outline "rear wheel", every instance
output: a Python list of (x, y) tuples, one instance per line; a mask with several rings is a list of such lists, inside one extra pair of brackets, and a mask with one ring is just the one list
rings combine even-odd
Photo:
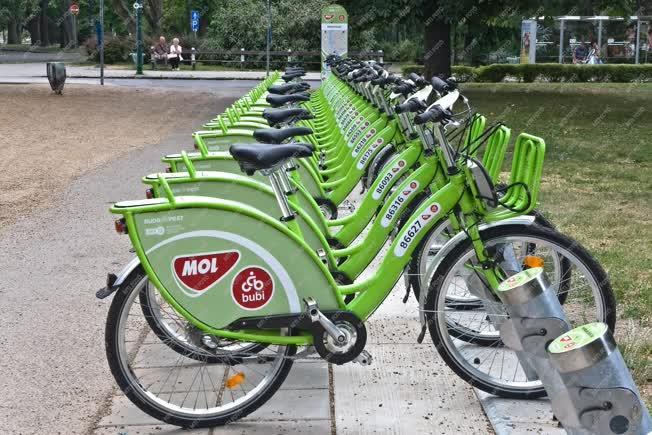
[[(503, 346), (498, 331), (502, 320), (506, 318), (504, 307), (493, 295), (482, 275), (476, 271), (478, 262), (470, 241), (465, 240), (454, 247), (440, 264), (437, 276), (432, 278), (424, 306), (425, 313), (431, 337), (439, 353), (452, 370), (470, 384), (490, 393), (509, 398), (532, 398), (545, 396), (545, 390), (535, 375), (525, 372), (519, 361), (516, 353)], [(544, 273), (555, 290), (559, 293), (561, 287), (566, 294), (563, 310), (574, 327), (596, 321), (606, 322), (613, 331), (616, 317), (615, 302), (610, 284), (602, 267), (584, 248), (572, 239), (557, 232), (535, 225), (506, 225), (490, 228), (481, 232), (481, 237), (487, 249), (493, 248), (496, 263), (501, 263), (502, 274), (510, 275), (516, 272), (514, 265), (522, 264), (525, 256), (534, 254), (543, 260)], [(450, 303), (450, 296), (478, 299), (482, 306), (474, 304), (472, 309), (456, 307)], [(569, 265), (560, 276), (559, 259), (566, 259)], [(503, 257), (511, 258), (508, 266), (502, 266), (507, 263)]]
[(192, 355), (186, 355), (171, 347), (168, 339), (153, 332), (145, 315), (139, 298), (147, 278), (135, 280), (122, 287), (115, 295), (108, 313), (105, 335), (107, 359), (112, 373), (122, 391), (138, 407), (151, 416), (167, 423), (185, 427), (209, 427), (221, 425), (242, 418), (259, 408), (276, 392), (287, 376), (292, 364), (292, 357), (297, 349), (293, 346), (266, 345), (262, 351), (254, 353), (243, 350), (250, 346), (260, 346), (255, 343), (231, 343), (242, 347), (237, 352), (229, 351), (221, 353), (219, 349), (215, 349), (203, 358), (195, 349), (191, 349)]
[(205, 333), (193, 325), (176, 312), (163, 298), (155, 287), (149, 281), (142, 268), (138, 267), (123, 285), (130, 286), (132, 281), (140, 289), (138, 298), (143, 315), (152, 330), (162, 342), (176, 352), (189, 358), (209, 362), (221, 362), (221, 357), (216, 356), (217, 351), (221, 354), (228, 352), (235, 354), (243, 352), (248, 353), (258, 352), (266, 347), (261, 344), (243, 343), (214, 336)]

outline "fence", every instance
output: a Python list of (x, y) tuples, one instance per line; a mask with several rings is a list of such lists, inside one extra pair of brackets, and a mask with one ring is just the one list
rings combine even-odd
[[(199, 50), (192, 48), (181, 53), (185, 61), (191, 64), (193, 71), (198, 63), (207, 63), (233, 65), (235, 66), (239, 65), (241, 69), (248, 67), (266, 64), (267, 51), (246, 50), (243, 48), (239, 50)], [(290, 63), (306, 65), (306, 67), (318, 70), (321, 64), (321, 51), (300, 51), (288, 50), (286, 51), (269, 51), (270, 63), (275, 67), (281, 66)], [(384, 54), (382, 50), (377, 51), (353, 51), (348, 53), (349, 56), (374, 60), (384, 63)], [(150, 48), (150, 59), (153, 69), (156, 65), (152, 55), (153, 47)]]

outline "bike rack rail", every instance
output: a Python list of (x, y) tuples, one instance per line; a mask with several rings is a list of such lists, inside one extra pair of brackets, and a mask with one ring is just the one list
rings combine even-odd
[(501, 338), (506, 346), (516, 351), (526, 373), (530, 376), (533, 371), (541, 381), (550, 399), (553, 413), (567, 432), (572, 435), (607, 434), (648, 434), (652, 429), (652, 421), (626, 365), (606, 324), (598, 322), (580, 326), (571, 330), (559, 299), (558, 292), (546, 280), (543, 268), (530, 268), (510, 277), (498, 287), (497, 295), (506, 307), (509, 318), (500, 325)]
[(642, 435), (652, 433), (652, 420), (612, 335), (606, 324), (598, 322), (578, 327), (556, 338), (547, 348), (551, 361), (571, 399), (569, 406), (557, 411), (556, 415), (568, 433), (575, 434), (595, 433), (600, 434), (633, 434)]

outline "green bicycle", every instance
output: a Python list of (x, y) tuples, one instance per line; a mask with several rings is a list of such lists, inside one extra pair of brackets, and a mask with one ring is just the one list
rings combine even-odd
[[(111, 211), (123, 215), (117, 228), (128, 233), (142, 266), (115, 294), (107, 321), (106, 338), (108, 363), (121, 389), (137, 406), (155, 417), (176, 425), (200, 427), (224, 424), (249, 414), (269, 399), (287, 377), (298, 347), (312, 346), (320, 357), (335, 363), (370, 361), (365, 353), (366, 331), (364, 323), (394, 287), (421, 241), (454, 214), (464, 230), (442, 260), (423, 303), (424, 318), (441, 356), (466, 380), (486, 390), (514, 396), (535, 396), (544, 394), (540, 383), (519, 366), (519, 358), (500, 346), (481, 346), (470, 340), (458, 340), (460, 328), (466, 326), (468, 334), (495, 342), (502, 314), (493, 291), (501, 280), (526, 264), (523, 255), (546, 259), (544, 252), (570, 259), (580, 273), (572, 276), (584, 305), (572, 306), (571, 314), (580, 322), (586, 316), (614, 323), (613, 298), (603, 271), (574, 241), (533, 224), (533, 217), (522, 217), (504, 224), (505, 210), (492, 211), (496, 196), (486, 197), (492, 182), (469, 156), (456, 154), (445, 138), (444, 127), (454, 123), (447, 110), (459, 99), (455, 90), (418, 116), (419, 122), (434, 122), (432, 132), (443, 151), (449, 182), (437, 190), (411, 215), (390, 245), (378, 271), (371, 278), (348, 285), (338, 285), (319, 257), (304, 241), (280, 179), (285, 164), (291, 159), (312, 157), (312, 148), (298, 143), (269, 146), (237, 145), (230, 150), (245, 171), (260, 171), (269, 177), (283, 217), (277, 219), (239, 202), (206, 197), (175, 196), (163, 176), (159, 180), (166, 197), (115, 204)], [(197, 365), (198, 355), (186, 359), (151, 330), (138, 298), (153, 285), (162, 299), (156, 310), (183, 319), (201, 333), (185, 336), (197, 349), (201, 346), (207, 359)], [(513, 164), (512, 175), (528, 171), (536, 158), (542, 159), (543, 142), (524, 136), (526, 153)], [(462, 289), (483, 301), (482, 309), (454, 310), (447, 306), (448, 293)], [(492, 358), (467, 361), (467, 354), (477, 349), (492, 350), (504, 367), (517, 367), (513, 376), (482, 367)], [(511, 188), (518, 198), (531, 196), (527, 209), (511, 212), (516, 218), (531, 210), (536, 202), (536, 186), (523, 183)], [(170, 365), (153, 369), (144, 360), (167, 350)], [(346, 294), (357, 294), (353, 302), (343, 302)], [(480, 226), (493, 218), (500, 220), (494, 225)], [(471, 326), (486, 318), (484, 328)], [(182, 383), (188, 387), (182, 392), (176, 388)], [(453, 324), (456, 337), (448, 334)], [(158, 339), (154, 350), (149, 340)]]

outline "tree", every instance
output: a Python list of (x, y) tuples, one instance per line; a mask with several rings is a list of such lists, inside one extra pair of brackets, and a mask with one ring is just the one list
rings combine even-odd
[[(222, 3), (216, 8), (211, 18), (211, 24), (207, 34), (211, 47), (225, 49), (234, 49), (245, 48), (249, 50), (263, 50), (266, 46), (267, 13), (264, 2), (260, 0), (241, 0), (236, 3)], [(323, 6), (332, 3), (327, 0), (305, 0), (300, 3), (293, 0), (273, 0), (272, 7), (273, 47), (278, 50), (290, 49), (295, 50), (316, 50), (320, 44), (320, 16), (319, 12)]]
[[(148, 34), (153, 35), (158, 35), (161, 30), (161, 20), (163, 16), (163, 0), (143, 0), (143, 18), (148, 28)], [(133, 35), (136, 33), (136, 14), (133, 8), (134, 0), (111, 0), (112, 7), (113, 12), (122, 20), (129, 33)]]
[(6, 23), (5, 25), (7, 29), (7, 43), (12, 44), (20, 44), (22, 41), (22, 32), (27, 20), (28, 14), (33, 8), (34, 4), (34, 0), (0, 0), (0, 10), (3, 16), (2, 20)]
[[(463, 48), (464, 52), (472, 52), (473, 47), (481, 43), (488, 34), (496, 34), (495, 29), (509, 26), (516, 30), (520, 25), (521, 20), (535, 15), (542, 16), (566, 15), (572, 12), (572, 15), (594, 15), (596, 11), (609, 15), (624, 15), (634, 12), (636, 8), (636, 0), (583, 0), (578, 4), (577, 0), (522, 0), (518, 2), (504, 0), (374, 0), (363, 2), (352, 0), (343, 0), (339, 2), (350, 12), (351, 33), (371, 30), (377, 35), (387, 35), (388, 30), (396, 35), (395, 44), (406, 38), (419, 39), (423, 41), (423, 57), (426, 76), (439, 75), (449, 76), (456, 41), (455, 36), (459, 27), (465, 31)], [(402, 23), (410, 23), (406, 27)]]

